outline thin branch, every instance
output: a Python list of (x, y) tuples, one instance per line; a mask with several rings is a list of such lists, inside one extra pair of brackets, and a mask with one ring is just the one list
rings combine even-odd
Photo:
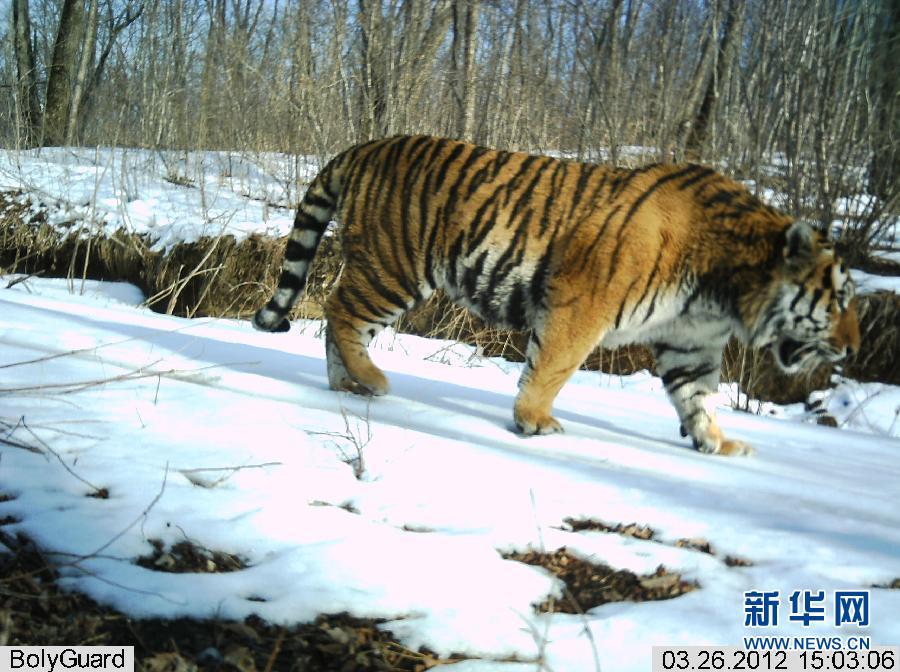
[(27, 424), (23, 415), (21, 419), (21, 426), (30, 433), (33, 438), (48, 452), (55, 457), (67, 472), (79, 481), (89, 487), (96, 493), (100, 493), (101, 489), (79, 475), (70, 467), (66, 463), (60, 455), (34, 432)]

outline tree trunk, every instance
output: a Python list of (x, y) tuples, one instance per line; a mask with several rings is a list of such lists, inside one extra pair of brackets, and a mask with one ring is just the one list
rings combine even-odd
[(21, 130), (22, 146), (29, 147), (36, 145), (40, 134), (40, 111), (35, 76), (34, 57), (31, 42), (31, 30), (27, 0), (13, 0), (12, 10), (14, 45), (17, 73), (17, 107), (19, 126)]
[(453, 5), (453, 27), (454, 45), (453, 54), (456, 79), (456, 88), (454, 92), (457, 103), (456, 137), (471, 142), (474, 138), (475, 90), (475, 35), (477, 31), (479, 0), (461, 0)]
[(709, 79), (703, 100), (696, 116), (690, 128), (686, 143), (686, 150), (690, 158), (699, 158), (708, 135), (710, 122), (715, 113), (720, 91), (725, 87), (734, 66), (743, 30), (744, 0), (730, 0), (713, 76)]
[(700, 56), (681, 109), (679, 125), (679, 136), (682, 152), (688, 141), (692, 127), (696, 120), (699, 107), (704, 92), (715, 66), (718, 47), (718, 28), (721, 17), (721, 10), (722, 0), (713, 0), (708, 4), (709, 22), (709, 31), (705, 35), (702, 43)]
[(900, 186), (900, 92), (900, 73), (897, 68), (900, 61), (900, 1), (885, 2), (879, 21), (881, 26), (880, 36), (874, 42), (871, 75), (871, 88), (875, 109), (872, 137), (872, 158), (869, 166), (868, 191), (886, 201), (897, 195)]
[(210, 130), (215, 126), (214, 119), (217, 107), (216, 102), (218, 95), (217, 87), (222, 62), (226, 12), (225, 0), (207, 0), (207, 8), (209, 15), (209, 24), (201, 78), (200, 102), (197, 144), (199, 148), (210, 149), (213, 143), (210, 138)]
[(365, 135), (369, 140), (387, 135), (389, 125), (388, 121), (389, 87), (386, 71), (388, 69), (386, 61), (389, 57), (385, 52), (382, 7), (381, 3), (362, 0), (357, 0), (362, 52), (362, 104), (365, 122)]
[(85, 30), (79, 66), (75, 82), (68, 118), (66, 133), (66, 145), (72, 145), (81, 126), (81, 107), (89, 76), (89, 71), (92, 66), (98, 27), (98, 14), (99, 0), (90, 0), (90, 5), (87, 24)]
[(84, 14), (84, 4), (82, 0), (64, 0), (48, 78), (44, 117), (42, 145), (47, 146), (63, 145), (66, 139), (66, 131), (71, 105), (73, 87), (77, 64), (77, 57), (83, 30)]

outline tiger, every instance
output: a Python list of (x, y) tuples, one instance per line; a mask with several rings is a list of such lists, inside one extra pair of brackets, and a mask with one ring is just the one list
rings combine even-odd
[(492, 326), (530, 332), (513, 409), (514, 426), (524, 435), (549, 434), (563, 430), (551, 409), (559, 391), (595, 347), (645, 343), (654, 355), (657, 371), (681, 423), (681, 432), (701, 454), (752, 455), (753, 448), (741, 441), (724, 438), (714, 408), (724, 347), (732, 334), (752, 347), (769, 349), (780, 369), (792, 374), (821, 362), (836, 362), (859, 348), (860, 338), (853, 281), (828, 236), (758, 200), (746, 187), (704, 165), (658, 163), (631, 169), (493, 149), (451, 139), (420, 135), (378, 139), (351, 147), (328, 162), (310, 184), (298, 207), (274, 295), (252, 318), (256, 329), (277, 332), (289, 330), (288, 314), (304, 290), (310, 265), (329, 222), (336, 221), (343, 257), (341, 274), (324, 305), (327, 376), (331, 390), (383, 396), (390, 390), (386, 376), (370, 359), (366, 346), (381, 331), (438, 289)]

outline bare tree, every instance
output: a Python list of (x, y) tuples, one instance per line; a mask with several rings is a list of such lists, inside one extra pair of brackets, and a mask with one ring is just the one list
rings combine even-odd
[(89, 0), (89, 6), (87, 20), (85, 25), (78, 70), (75, 78), (67, 123), (65, 138), (67, 144), (73, 144), (79, 124), (80, 108), (89, 78), (89, 74), (92, 64), (98, 28), (98, 13), (99, 0)]
[(868, 186), (870, 192), (884, 199), (895, 196), (900, 178), (900, 64), (900, 2), (895, 0), (882, 3), (877, 13), (875, 36), (871, 41), (870, 94), (874, 107), (872, 130), (872, 158), (869, 165)]
[[(738, 49), (742, 38), (745, 0), (729, 0), (717, 53), (713, 59), (715, 65), (706, 87), (706, 91), (696, 116), (690, 126), (686, 142), (686, 150), (693, 158), (699, 158), (708, 135), (710, 126), (715, 114), (715, 108), (718, 103), (721, 89), (726, 87), (732, 76), (738, 53)], [(715, 44), (715, 36), (711, 36), (709, 44)]]
[(82, 0), (64, 0), (58, 26), (52, 60), (49, 71), (43, 125), (43, 145), (48, 146), (61, 145), (65, 143), (72, 98), (72, 92), (78, 63), (77, 58), (83, 31), (84, 13), (84, 4)]
[(474, 139), (475, 105), (476, 98), (475, 75), (475, 65), (476, 36), (479, 8), (479, 0), (461, 0), (453, 3), (453, 45), (452, 50), (454, 81), (454, 93), (457, 109), (456, 137), (470, 141)]
[(21, 144), (27, 147), (37, 144), (40, 132), (40, 112), (35, 72), (35, 63), (32, 47), (28, 0), (13, 0), (12, 7), (13, 41), (16, 65), (16, 105), (19, 128), (21, 129)]

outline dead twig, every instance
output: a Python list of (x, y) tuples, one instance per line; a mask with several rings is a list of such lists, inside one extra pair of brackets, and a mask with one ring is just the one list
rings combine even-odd
[(15, 278), (9, 281), (5, 288), (9, 289), (20, 283), (24, 282), (34, 277), (42, 276), (44, 270), (40, 270), (35, 272)]
[[(283, 462), (265, 462), (267, 463), (254, 464), (231, 467), (221, 467), (178, 469), (177, 471), (186, 477), (189, 481), (195, 485), (206, 488), (214, 488), (241, 470), (263, 468), (273, 466), (281, 466)], [(209, 472), (226, 472), (224, 475), (213, 481), (207, 481), (196, 476), (199, 474)]]
[(91, 488), (94, 493), (99, 495), (103, 490), (79, 475), (63, 460), (62, 456), (51, 447), (32, 430), (26, 422), (23, 415), (20, 421), (22, 427), (48, 452), (55, 457), (67, 472), (79, 481)]

